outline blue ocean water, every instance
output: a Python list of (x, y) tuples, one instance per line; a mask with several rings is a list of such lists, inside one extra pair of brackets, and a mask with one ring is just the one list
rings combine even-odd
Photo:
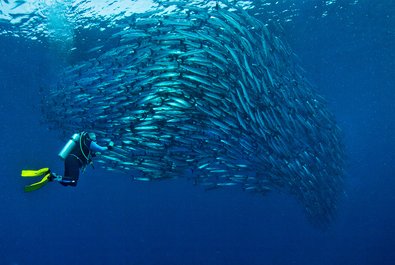
[(327, 99), (330, 108), (344, 132), (347, 151), (346, 193), (339, 207), (337, 219), (326, 231), (316, 229), (308, 223), (299, 204), (290, 195), (274, 192), (265, 197), (250, 194), (234, 189), (207, 191), (183, 179), (144, 183), (133, 181), (127, 175), (107, 172), (99, 168), (90, 169), (82, 176), (77, 188), (66, 188), (52, 182), (37, 192), (23, 193), (22, 187), (28, 183), (19, 176), (21, 169), (49, 166), (57, 172), (62, 172), (62, 163), (56, 156), (63, 143), (57, 131), (49, 131), (41, 119), (39, 87), (52, 83), (57, 70), (66, 60), (61, 53), (55, 53), (40, 42), (14, 36), (0, 35), (1, 145), (3, 149), (1, 160), (2, 184), (0, 215), (0, 264), (231, 264), (395, 264), (395, 231), (394, 194), (395, 160), (392, 155), (395, 150), (395, 64), (395, 2), (387, 1), (359, 1), (351, 5), (343, 5), (341, 0), (329, 6), (322, 6), (320, 1), (309, 1), (299, 6), (298, 15), (290, 22), (284, 22), (284, 36), (300, 59), (308, 77), (319, 93)]

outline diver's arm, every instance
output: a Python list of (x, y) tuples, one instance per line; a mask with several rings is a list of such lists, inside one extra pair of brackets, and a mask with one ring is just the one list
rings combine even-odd
[(97, 144), (96, 142), (92, 141), (90, 145), (90, 150), (94, 151), (95, 152), (101, 152), (106, 151), (110, 148), (107, 147), (104, 147)]

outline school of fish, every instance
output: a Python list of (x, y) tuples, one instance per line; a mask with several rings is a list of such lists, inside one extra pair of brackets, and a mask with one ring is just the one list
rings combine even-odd
[(141, 181), (185, 177), (191, 178), (195, 184), (204, 185), (208, 190), (224, 186), (239, 186), (244, 190), (264, 194), (274, 189), (292, 194), (302, 205), (311, 222), (318, 225), (327, 225), (333, 218), (343, 190), (344, 150), (341, 132), (323, 100), (303, 77), (303, 70), (299, 67), (291, 50), (275, 33), (274, 26), (265, 25), (242, 9), (223, 5), (195, 5), (179, 0), (164, 12), (146, 12), (121, 19), (114, 24), (111, 36), (87, 52), (92, 56), (66, 68), (57, 85), (44, 89), (42, 97), (42, 109), (45, 121), (53, 128), (62, 131), (65, 136), (71, 136), (74, 132), (83, 130), (95, 132), (100, 141), (114, 140), (115, 149), (96, 158), (106, 169), (133, 172), (133, 178)]

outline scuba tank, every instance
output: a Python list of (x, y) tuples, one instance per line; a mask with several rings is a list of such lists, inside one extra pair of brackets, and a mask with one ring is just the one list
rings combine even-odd
[(66, 159), (66, 158), (74, 148), (76, 146), (80, 139), (80, 135), (79, 133), (75, 133), (62, 149), (59, 153), (58, 155), (62, 160)]

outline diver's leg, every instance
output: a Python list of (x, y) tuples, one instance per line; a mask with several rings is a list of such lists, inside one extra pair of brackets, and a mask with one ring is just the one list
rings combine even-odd
[(69, 156), (65, 158), (64, 169), (64, 174), (63, 176), (53, 173), (51, 175), (50, 181), (57, 181), (64, 186), (76, 186), (79, 176), (79, 161), (73, 156)]
[(79, 172), (80, 165), (80, 161), (74, 156), (68, 156), (66, 160), (65, 161), (65, 170), (63, 179), (61, 184), (65, 185), (66, 186), (76, 186), (79, 178), (79, 176), (80, 170)]
[(76, 186), (79, 178), (79, 171), (80, 163), (78, 159), (74, 156), (69, 155), (66, 159), (65, 162), (64, 175), (61, 182), (60, 183), (65, 186)]

